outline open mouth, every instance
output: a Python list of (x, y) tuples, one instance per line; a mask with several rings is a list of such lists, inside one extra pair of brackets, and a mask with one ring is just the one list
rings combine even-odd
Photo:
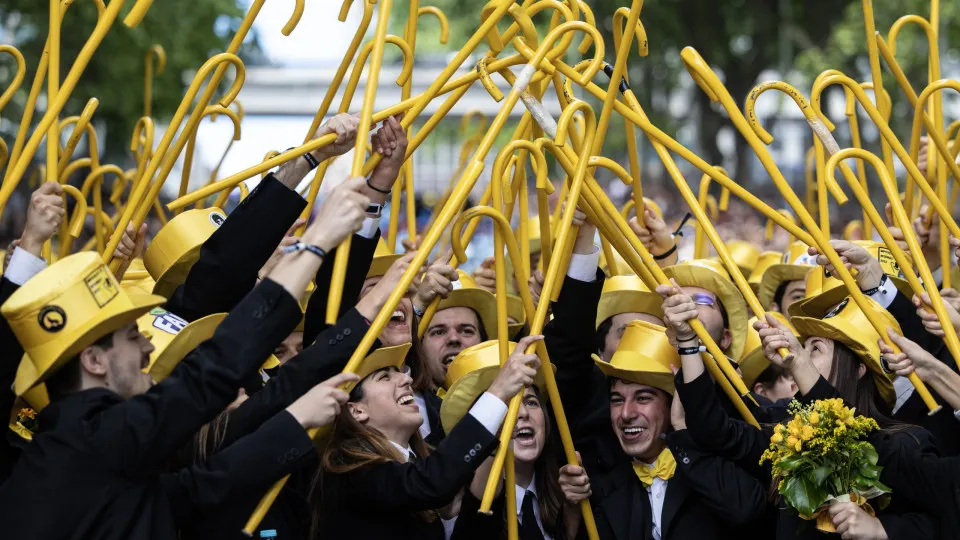
[(516, 429), (513, 439), (516, 445), (521, 446), (533, 446), (536, 444), (535, 437), (535, 432), (532, 428), (526, 427)]
[(441, 363), (444, 369), (446, 370), (460, 352), (454, 352), (446, 355), (441, 358)]
[(406, 325), (406, 314), (401, 310), (397, 310), (393, 312), (388, 325), (395, 326)]
[(638, 441), (643, 435), (646, 431), (646, 428), (640, 427), (628, 427), (620, 429), (623, 436), (624, 440), (629, 441)]
[(415, 400), (412, 394), (406, 394), (397, 399), (397, 404), (401, 406), (411, 406), (415, 408), (419, 408), (418, 407)]

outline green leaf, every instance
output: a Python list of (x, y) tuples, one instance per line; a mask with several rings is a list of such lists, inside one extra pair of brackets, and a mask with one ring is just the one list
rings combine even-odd
[(817, 486), (823, 486), (824, 482), (829, 478), (834, 469), (824, 466), (818, 466), (813, 469), (812, 474), (812, 478), (814, 482)]
[(781, 470), (788, 471), (794, 471), (804, 463), (804, 457), (799, 454), (795, 455), (789, 456), (779, 461), (777, 465)]
[(825, 490), (821, 489), (812, 479), (807, 476), (797, 476), (788, 478), (781, 493), (788, 504), (802, 514), (811, 514), (827, 501), (828, 495)]
[(867, 443), (862, 446), (861, 450), (863, 459), (867, 460), (868, 464), (875, 466), (878, 461), (878, 455), (876, 450), (872, 444)]

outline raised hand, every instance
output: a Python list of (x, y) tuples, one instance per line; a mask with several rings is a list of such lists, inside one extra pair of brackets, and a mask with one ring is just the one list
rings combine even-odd
[(414, 306), (418, 309), (423, 310), (437, 297), (446, 298), (453, 289), (453, 282), (459, 280), (459, 274), (449, 264), (450, 255), (448, 254), (437, 259), (428, 267), (417, 288), (413, 301)]
[[(636, 216), (629, 221), (630, 227), (647, 250), (654, 256), (658, 256), (668, 252), (675, 247), (675, 241), (665, 222), (654, 212), (649, 209), (644, 209), (642, 225)], [(671, 255), (657, 262), (662, 267), (676, 264), (678, 257), (675, 250)]]
[[(856, 270), (855, 279), (862, 290), (868, 290), (879, 286), (883, 275), (883, 271), (878, 260), (870, 255), (863, 247), (845, 240), (831, 240), (830, 244), (840, 257), (846, 268)], [(815, 247), (810, 247), (807, 252), (812, 256), (816, 256), (816, 263), (821, 266), (833, 275), (837, 276), (836, 269), (830, 262), (828, 258)]]
[(403, 115), (399, 114), (385, 119), (380, 129), (375, 133), (371, 135), (371, 141), (374, 151), (383, 155), (382, 160), (377, 164), (370, 177), (370, 185), (375, 193), (385, 198), (386, 194), (381, 192), (389, 192), (399, 177), (404, 162), (405, 162), (408, 143), (407, 134), (399, 122)]
[(31, 196), (23, 233), (20, 239), (19, 247), (40, 258), (43, 244), (53, 236), (61, 225), (66, 213), (61, 185), (56, 182), (48, 182), (41, 185)]
[(663, 299), (664, 320), (673, 331), (677, 343), (689, 342), (697, 339), (697, 335), (689, 323), (690, 320), (698, 319), (697, 307), (692, 298), (683, 292), (675, 280), (671, 280), (671, 285), (659, 285), (655, 290)]
[[(356, 306), (357, 311), (368, 320), (372, 321), (383, 307), (407, 270), (417, 253), (411, 251), (395, 261), (377, 283), (360, 300)], [(407, 292), (414, 292), (412, 285)]]
[(474, 270), (473, 277), (478, 287), (495, 294), (496, 282), (495, 258), (492, 256), (487, 258)]
[(360, 118), (358, 113), (351, 114), (347, 113), (340, 113), (331, 118), (319, 128), (315, 134), (314, 138), (316, 138), (333, 133), (337, 135), (336, 141), (324, 147), (317, 150), (313, 153), (314, 157), (320, 162), (344, 154), (355, 147), (356, 139)]
[(543, 335), (533, 335), (521, 339), (505, 364), (501, 367), (500, 371), (488, 390), (492, 394), (507, 403), (525, 387), (532, 385), (537, 372), (540, 366), (540, 361), (536, 353), (526, 354), (526, 349), (532, 344), (543, 339)]
[(306, 243), (317, 245), (328, 252), (334, 248), (350, 235), (359, 231), (366, 216), (366, 212), (371, 200), (360, 192), (365, 186), (365, 179), (361, 177), (355, 177), (334, 188), (324, 201), (317, 217), (311, 225), (306, 230), (303, 238)]
[(311, 429), (331, 424), (339, 414), (342, 406), (348, 401), (349, 395), (338, 387), (348, 382), (355, 382), (359, 380), (359, 376), (352, 373), (341, 373), (315, 386), (286, 409), (304, 428)]

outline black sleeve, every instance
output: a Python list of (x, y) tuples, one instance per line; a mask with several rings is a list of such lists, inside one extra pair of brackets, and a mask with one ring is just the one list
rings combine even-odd
[(161, 486), (168, 499), (177, 525), (183, 527), (207, 510), (222, 509), (222, 505), (267, 489), (272, 483), (293, 472), (310, 459), (314, 452), (313, 443), (302, 426), (287, 412), (283, 411), (266, 422), (253, 433), (241, 439), (234, 445), (212, 455), (208, 461), (185, 468), (174, 473), (161, 476)]
[[(17, 397), (13, 390), (13, 386), (17, 370), (24, 353), (23, 349), (13, 332), (6, 318), (0, 316), (0, 358), (6, 358), (0, 361), (0, 411), (10, 414)], [(8, 436), (10, 432), (0, 425), (0, 429), (5, 432), (5, 436), (0, 437), (0, 485), (7, 479), (21, 451), (11, 444)], [(0, 306), (20, 287), (4, 276), (0, 280)]]
[(345, 504), (360, 505), (364, 508), (387, 508), (394, 512), (416, 512), (441, 508), (450, 503), (461, 489), (471, 481), (473, 472), (478, 468), (495, 447), (496, 439), (482, 424), (468, 413), (451, 431), (431, 454), (419, 460), (403, 463), (393, 461), (374, 465), (339, 475), (340, 493), (336, 494)]
[(282, 286), (268, 279), (259, 284), (220, 324), (213, 337), (192, 351), (169, 377), (146, 392), (100, 412), (87, 421), (91, 439), (106, 463), (111, 463), (125, 474), (140, 476), (163, 465), (199, 428), (219, 415), (235, 398), (243, 380), (252, 373), (296, 325), (300, 317), (299, 304)]
[[(813, 403), (819, 400), (832, 399), (843, 399), (838, 390), (834, 387), (821, 375), (815, 384), (808, 393), (804, 394), (798, 393), (796, 398), (801, 404), (806, 405)], [(852, 405), (845, 403), (848, 407)]]
[(919, 316), (916, 307), (911, 300), (912, 296), (898, 290), (897, 294), (887, 311), (897, 320), (904, 336), (911, 340), (936, 357), (946, 360), (952, 369), (956, 369), (956, 365), (949, 353), (944, 356), (943, 351), (946, 347), (943, 339), (926, 331)]
[[(369, 271), (380, 235), (379, 230), (372, 240), (356, 234), (352, 236), (351, 246), (338, 319), (355, 306), (360, 296), (367, 273)], [(326, 313), (330, 286), (336, 253), (336, 248), (327, 257), (328, 264), (321, 265), (315, 278), (316, 287), (309, 300), (304, 319), (304, 330), (303, 341), (304, 345), (312, 344), (326, 327)]]
[(720, 403), (715, 391), (715, 385), (706, 371), (689, 383), (683, 383), (682, 370), (676, 377), (676, 391), (683, 404), (686, 417), (687, 430), (692, 439), (700, 448), (732, 461), (758, 478), (769, 478), (769, 473), (759, 465), (760, 458), (769, 444), (770, 430), (759, 430), (744, 422), (731, 419)]
[(565, 278), (563, 287), (557, 301), (552, 305), (553, 317), (546, 325), (543, 332), (546, 347), (551, 361), (556, 367), (556, 382), (572, 429), (580, 429), (591, 415), (598, 403), (606, 405), (608, 398), (605, 391), (601, 400), (595, 397), (598, 373), (603, 387), (602, 376), (596, 368), (591, 356), (597, 352), (594, 347), (597, 310), (603, 286), (603, 274), (598, 269), (597, 278), (594, 282), (583, 282), (570, 277)]
[(504, 537), (506, 499), (503, 491), (493, 500), (490, 514), (483, 514), (479, 512), (481, 501), (474, 496), (468, 487), (462, 497), (460, 509), (450, 540), (491, 540)]
[[(911, 509), (923, 509), (941, 517), (956, 514), (957, 510), (956, 494), (960, 492), (960, 458), (954, 457), (942, 458), (937, 455), (935, 448), (922, 430), (914, 428), (890, 438), (896, 444), (877, 444), (878, 464), (883, 467), (880, 480), (892, 490), (893, 500), (903, 504)], [(936, 535), (914, 537), (932, 538)]]
[(193, 321), (212, 314), (231, 311), (257, 283), (258, 273), (273, 253), (286, 233), (303, 211), (307, 203), (295, 191), (286, 187), (270, 174), (232, 211), (224, 222), (201, 247), (199, 258), (191, 268), (184, 283), (175, 289), (165, 308), (188, 321)]
[(762, 516), (767, 507), (767, 489), (758, 479), (732, 462), (699, 450), (686, 430), (672, 432), (668, 436), (668, 445), (675, 458), (677, 465), (677, 471), (699, 496), (702, 502), (724, 520), (735, 525), (742, 525), (750, 523)]
[(259, 425), (291, 404), (317, 384), (341, 372), (366, 332), (369, 326), (365, 320), (355, 309), (351, 309), (337, 324), (324, 331), (316, 342), (280, 367), (276, 375), (269, 380), (262, 390), (253, 395), (236, 409), (230, 413), (221, 447), (226, 447), (239, 438), (257, 429)]

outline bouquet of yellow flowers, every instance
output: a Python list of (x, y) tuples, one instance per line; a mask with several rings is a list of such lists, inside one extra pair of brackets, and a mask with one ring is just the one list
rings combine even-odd
[[(851, 500), (863, 506), (867, 500), (891, 491), (878, 480), (882, 467), (877, 466), (878, 457), (875, 447), (865, 440), (867, 435), (880, 428), (873, 419), (854, 415), (854, 409), (846, 407), (841, 399), (819, 400), (804, 407), (795, 400), (788, 408), (793, 417), (786, 425), (778, 424), (770, 440), (770, 446), (763, 454), (760, 463), (771, 461), (774, 477), (778, 482), (778, 491), (785, 501), (805, 519), (813, 519), (825, 514), (818, 511), (831, 500)], [(818, 527), (832, 529), (832, 524), (822, 523), (818, 518)]]

